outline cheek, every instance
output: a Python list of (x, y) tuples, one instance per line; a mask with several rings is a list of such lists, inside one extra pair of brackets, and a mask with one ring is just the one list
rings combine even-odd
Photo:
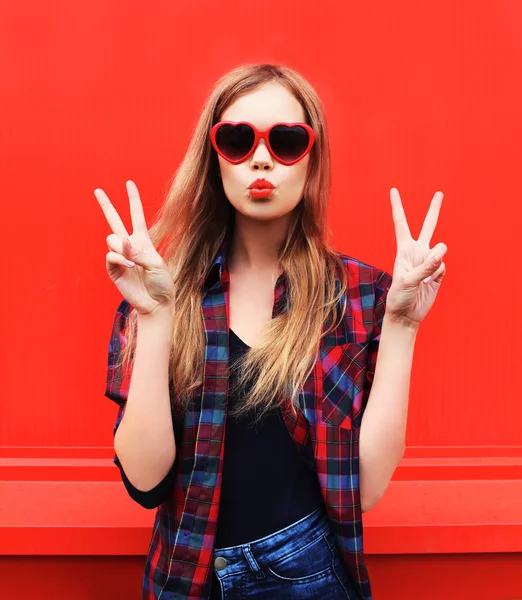
[(307, 176), (308, 168), (308, 157), (304, 157), (306, 158), (288, 168), (292, 169), (291, 173), (289, 174), (288, 183), (293, 186), (302, 188), (305, 185)]
[(220, 158), (220, 177), (222, 180), (224, 186), (233, 186), (240, 182), (240, 179), (238, 171), (237, 166), (230, 163)]
[(224, 161), (225, 165), (220, 165), (220, 178), (224, 193), (228, 200), (235, 208), (239, 208), (239, 206), (244, 200), (245, 190), (245, 186), (238, 172), (237, 166)]

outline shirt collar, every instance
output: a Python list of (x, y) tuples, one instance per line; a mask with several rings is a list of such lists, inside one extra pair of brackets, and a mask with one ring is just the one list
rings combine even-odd
[(219, 247), (215, 257), (206, 277), (205, 281), (205, 285), (207, 289), (211, 287), (217, 280), (222, 280), (223, 273), (225, 265), (228, 249), (228, 240), (226, 235), (225, 238)]

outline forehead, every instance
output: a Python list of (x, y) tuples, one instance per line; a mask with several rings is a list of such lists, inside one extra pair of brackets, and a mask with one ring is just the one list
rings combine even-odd
[(222, 114), (221, 121), (247, 121), (259, 128), (265, 128), (278, 121), (287, 122), (305, 122), (305, 110), (289, 89), (278, 83), (271, 82), (235, 100)]

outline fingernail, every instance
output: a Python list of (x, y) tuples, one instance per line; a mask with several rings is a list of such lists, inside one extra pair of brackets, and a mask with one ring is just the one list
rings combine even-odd
[(432, 257), (432, 262), (434, 265), (438, 264), (439, 260), (440, 262), (441, 257), (436, 255)]
[(126, 265), (130, 267), (135, 266), (136, 263), (135, 263), (132, 261), (126, 259), (124, 262), (125, 264)]

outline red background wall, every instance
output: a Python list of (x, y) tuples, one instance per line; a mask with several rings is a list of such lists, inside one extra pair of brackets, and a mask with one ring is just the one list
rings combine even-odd
[(112, 598), (137, 597), (154, 514), (128, 499), (113, 462), (112, 429), (117, 407), (104, 396), (108, 344), (114, 312), (121, 298), (105, 273), (106, 236), (111, 232), (92, 191), (103, 187), (129, 226), (130, 220), (125, 180), (137, 182), (149, 224), (185, 151), (208, 91), (219, 76), (241, 62), (278, 62), (292, 66), (310, 80), (325, 103), (331, 136), (333, 180), (330, 215), (337, 248), (392, 273), (396, 247), (388, 189), (398, 187), (413, 236), (417, 236), (435, 191), (445, 194), (433, 245), (442, 241), (448, 245), (447, 272), (439, 297), (417, 337), (411, 387), (406, 454), (381, 502), (365, 516), (365, 546), (375, 600), (418, 598), (509, 600), (522, 597), (522, 419), (517, 372), (521, 357), (521, 279), (519, 273), (522, 106), (522, 4), (516, 0), (413, 2), (278, 2), (276, 6), (234, 0), (185, 2), (2, 2), (0, 25), (0, 161), (2, 176), (1, 326), (0, 367), (0, 598), (66, 598)]

